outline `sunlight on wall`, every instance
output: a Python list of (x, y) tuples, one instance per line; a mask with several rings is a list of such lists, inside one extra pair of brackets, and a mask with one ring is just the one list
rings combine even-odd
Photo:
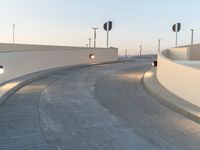
[(8, 83), (0, 87), (0, 97), (6, 92), (19, 84), (21, 82), (11, 82), (9, 83)]
[(145, 77), (149, 78), (153, 76), (153, 73), (151, 72), (147, 72), (145, 75)]

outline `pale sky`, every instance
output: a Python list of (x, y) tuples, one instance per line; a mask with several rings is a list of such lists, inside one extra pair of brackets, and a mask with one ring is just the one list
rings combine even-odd
[(139, 50), (139, 45), (142, 44), (144, 53), (155, 53), (157, 49), (157, 39), (162, 38), (161, 47), (163, 49), (174, 46), (175, 40), (175, 34), (173, 33), (171, 28), (174, 23), (181, 22), (182, 24), (182, 29), (179, 34), (179, 45), (185, 45), (190, 43), (190, 30), (191, 28), (195, 29), (194, 36), (194, 43), (200, 43), (200, 13), (199, 8), (200, 4), (200, 0), (0, 0), (0, 16), (1, 20), (0, 27), (0, 43), (12, 43), (12, 24), (15, 23), (16, 27), (15, 31), (16, 35), (15, 39), (16, 43), (34, 44), (48, 44), (55, 45), (78, 46), (86, 46), (89, 37), (93, 38), (93, 34), (92, 27), (98, 27), (100, 28), (97, 33), (97, 47), (106, 47), (106, 33), (102, 27), (105, 22), (109, 20), (113, 21), (113, 29), (110, 33), (110, 46), (119, 48), (119, 53), (123, 55), (126, 48), (129, 54), (138, 54)]

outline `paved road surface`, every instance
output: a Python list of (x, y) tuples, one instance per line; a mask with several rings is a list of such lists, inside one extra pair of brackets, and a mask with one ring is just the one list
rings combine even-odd
[(142, 75), (146, 70), (150, 69), (150, 62), (127, 62), (123, 63), (110, 64), (86, 67), (58, 71), (32, 83), (22, 88), (3, 103), (0, 107), (0, 149), (11, 150), (17, 149), (22, 150), (36, 150), (40, 149), (43, 150), (47, 149), (54, 150), (196, 150), (200, 149), (200, 126), (176, 113), (161, 104), (145, 90), (141, 82)]

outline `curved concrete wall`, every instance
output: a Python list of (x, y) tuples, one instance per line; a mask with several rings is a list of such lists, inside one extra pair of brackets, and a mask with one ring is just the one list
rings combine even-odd
[[(4, 69), (5, 69), (4, 74), (0, 74), (0, 84), (6, 81), (31, 73), (49, 69), (54, 68), (68, 66), (84, 64), (98, 63), (105, 62), (115, 61), (118, 60), (118, 49), (114, 48), (108, 48), (110, 49), (102, 48), (87, 48), (75, 47), (53, 46), (34, 45), (10, 44), (0, 44), (0, 65), (3, 65)], [(90, 53), (95, 55), (95, 59), (91, 60), (89, 57)]]
[[(195, 65), (200, 64), (199, 62), (196, 62), (192, 63), (192, 61), (188, 61), (188, 59), (190, 55), (190, 53), (188, 53), (188, 48), (184, 48), (180, 49), (179, 47), (179, 52), (178, 53), (176, 48), (174, 55), (173, 54), (173, 49), (165, 50), (158, 54), (158, 55), (157, 78), (162, 85), (170, 91), (193, 104), (194, 104), (200, 107), (200, 87), (199, 89), (200, 83), (200, 71)], [(172, 61), (171, 57), (172, 58), (174, 59)], [(181, 61), (178, 60), (180, 59)]]

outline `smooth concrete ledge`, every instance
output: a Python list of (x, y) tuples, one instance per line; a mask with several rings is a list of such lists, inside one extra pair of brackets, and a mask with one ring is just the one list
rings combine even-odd
[(154, 68), (145, 73), (143, 76), (143, 83), (145, 88), (160, 101), (160, 102), (169, 107), (175, 111), (181, 114), (187, 118), (199, 124), (200, 124), (200, 108), (188, 102), (174, 94), (169, 91), (164, 87), (160, 84), (156, 77), (156, 69)]
[(0, 84), (0, 105), (10, 96), (17, 91), (26, 85), (33, 81), (43, 78), (47, 76), (47, 74), (57, 71), (65, 69), (76, 68), (78, 68), (99, 65), (106, 64), (119, 63), (122, 61), (113, 61), (109, 62), (105, 62), (96, 64), (86, 64), (78, 65), (63, 67), (56, 68), (47, 70), (41, 71), (34, 73), (33, 73), (14, 79), (11, 80)]

